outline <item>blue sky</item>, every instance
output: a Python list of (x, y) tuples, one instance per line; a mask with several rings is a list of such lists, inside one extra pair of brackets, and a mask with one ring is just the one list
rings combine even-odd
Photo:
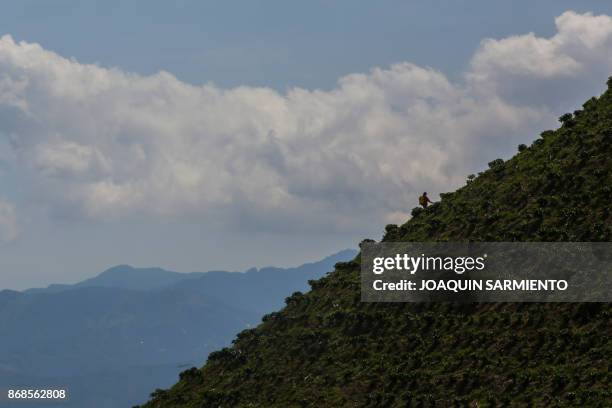
[(379, 239), (386, 222), (405, 222), (420, 190), (440, 193), (460, 187), (466, 174), (480, 170), (491, 158), (512, 156), (517, 144), (529, 142), (542, 130), (555, 126), (556, 117), (602, 91), (611, 70), (612, 6), (600, 1), (496, 1), (334, 1), (290, 2), (283, 1), (165, 2), (21, 1), (3, 5), (0, 26), (6, 36), (0, 42), (0, 264), (0, 288), (22, 288), (85, 279), (112, 265), (159, 266), (181, 271), (220, 269), (241, 270), (251, 266), (300, 264), (357, 244), (364, 237)]
[(365, 72), (372, 68), (406, 60), (425, 66), (433, 66), (453, 76), (463, 71), (480, 40), (484, 38), (499, 38), (532, 31), (543, 37), (554, 33), (554, 18), (567, 9), (611, 14), (612, 4), (600, 1), (454, 1), (390, 1), (376, 2), (357, 0), (290, 2), (280, 0), (262, 1), (181, 1), (170, 3), (163, 1), (50, 1), (24, 0), (3, 5), (0, 22), (3, 32), (13, 35), (15, 39), (36, 42), (64, 56), (72, 56), (85, 63), (98, 63), (144, 74), (165, 70), (190, 83), (199, 84), (211, 81), (223, 87), (243, 85), (270, 86), (281, 90), (288, 87), (331, 88), (339, 77), (354, 72)]

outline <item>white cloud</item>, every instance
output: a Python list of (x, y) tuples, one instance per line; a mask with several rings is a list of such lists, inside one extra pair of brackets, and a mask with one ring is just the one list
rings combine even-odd
[(466, 74), (472, 85), (487, 93), (494, 93), (514, 103), (534, 105), (539, 103), (554, 107), (567, 103), (568, 98), (576, 99), (581, 88), (589, 88), (581, 92), (590, 92), (595, 86), (600, 88), (602, 79), (611, 74), (612, 60), (612, 18), (605, 15), (595, 16), (590, 13), (580, 14), (568, 11), (555, 19), (557, 33), (549, 38), (538, 37), (533, 33), (508, 37), (500, 40), (485, 39), (471, 61), (471, 70)]
[(593, 69), (592, 63), (611, 64), (612, 55), (609, 51), (612, 44), (612, 18), (604, 15), (594, 17), (591, 13), (579, 14), (569, 11), (554, 19), (558, 31), (552, 38), (541, 38), (532, 33), (506, 38), (501, 40), (487, 39), (482, 42), (481, 47), (472, 60), (472, 75), (486, 81), (497, 80), (506, 75), (530, 77), (536, 79), (544, 79), (568, 77), (583, 75)]
[[(341, 228), (399, 218), (413, 207), (419, 191), (437, 192), (456, 188), (468, 174), (502, 153), (507, 153), (554, 121), (560, 108), (573, 106), (584, 95), (568, 92), (559, 81), (579, 89), (601, 88), (612, 67), (612, 21), (609, 17), (567, 12), (556, 19), (557, 33), (552, 38), (539, 38), (532, 34), (482, 42), (463, 81), (454, 84), (441, 72), (407, 63), (341, 78), (331, 91), (292, 89), (283, 94), (268, 88), (241, 87), (223, 90), (213, 85), (191, 86), (164, 72), (148, 77), (76, 62), (46, 50), (36, 44), (18, 43), (6, 35), (0, 41), (0, 133), (11, 137), (12, 152), (38, 201), (52, 210), (89, 217), (111, 217), (142, 213), (161, 216), (227, 217), (258, 228)], [(560, 103), (559, 92), (573, 96)]]

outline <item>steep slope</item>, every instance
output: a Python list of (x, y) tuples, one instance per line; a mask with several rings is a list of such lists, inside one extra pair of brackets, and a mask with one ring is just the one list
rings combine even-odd
[[(146, 407), (179, 407), (408, 406), (495, 406), (511, 404), (518, 406), (611, 406), (612, 316), (611, 304), (368, 304), (360, 302), (358, 260), (337, 264), (334, 273), (311, 283), (311, 292), (289, 296), (284, 309), (266, 316), (262, 325), (238, 334), (233, 346), (210, 354), (206, 365), (201, 369), (182, 372), (179, 382), (168, 391), (157, 390)], [(606, 93), (585, 103), (584, 109), (561, 117), (562, 126), (557, 131), (547, 131), (530, 146), (519, 146), (519, 154), (507, 161), (495, 160), (477, 177), (468, 177), (467, 185), (453, 193), (443, 194), (441, 202), (425, 210), (415, 209), (411, 220), (402, 226), (387, 225), (384, 241), (430, 241), (459, 240), (484, 241), (609, 241), (612, 237), (612, 78)]]

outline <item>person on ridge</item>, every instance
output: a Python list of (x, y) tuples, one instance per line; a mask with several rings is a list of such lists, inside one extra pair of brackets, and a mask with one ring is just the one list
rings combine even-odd
[(427, 207), (429, 203), (433, 203), (429, 198), (427, 195), (427, 192), (423, 192), (422, 196), (419, 197), (419, 204), (424, 207), (422, 208), (427, 208)]

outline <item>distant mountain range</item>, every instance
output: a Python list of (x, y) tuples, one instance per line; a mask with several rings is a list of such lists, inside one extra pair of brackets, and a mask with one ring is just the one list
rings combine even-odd
[(209, 352), (228, 345), (236, 333), (258, 323), (263, 315), (281, 307), (285, 298), (294, 292), (308, 290), (308, 280), (319, 278), (333, 269), (335, 263), (355, 258), (357, 251), (345, 250), (319, 261), (292, 268), (253, 268), (243, 273), (222, 271), (183, 273), (172, 272), (157, 268), (135, 268), (125, 265), (113, 267), (93, 278), (71, 285), (56, 285), (19, 292), (8, 290), (0, 291), (0, 384), (15, 387), (23, 386), (68, 387), (71, 407), (112, 407), (129, 406), (145, 401), (153, 389), (170, 385), (177, 379), (178, 373), (187, 367), (201, 365)]
[(88, 287), (108, 287), (139, 290), (149, 290), (160, 289), (184, 280), (201, 277), (208, 272), (203, 272), (181, 273), (168, 271), (160, 268), (135, 268), (128, 265), (119, 265), (108, 269), (102, 273), (94, 277), (75, 284), (54, 284), (50, 285), (46, 288), (34, 288), (25, 290), (24, 293), (47, 293), (58, 292), (70, 289)]

